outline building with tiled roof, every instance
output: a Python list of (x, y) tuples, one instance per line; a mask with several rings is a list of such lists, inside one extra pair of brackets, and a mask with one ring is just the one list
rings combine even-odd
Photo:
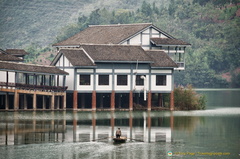
[(24, 59), (24, 56), (30, 54), (28, 53), (23, 49), (6, 49), (6, 52), (11, 55), (15, 56), (21, 59)]
[(21, 62), (24, 60), (17, 57), (7, 53), (7, 52), (1, 49), (0, 50), (0, 61), (8, 61), (17, 62)]
[(92, 25), (87, 28), (86, 29), (63, 41), (53, 44), (54, 47), (61, 48), (77, 48), (84, 44), (110, 44), (133, 45), (139, 45), (145, 50), (159, 50), (163, 51), (168, 54), (169, 58), (170, 56), (174, 62), (178, 64), (179, 67), (174, 70), (185, 70), (185, 48), (191, 44), (179, 39), (174, 38), (173, 36), (165, 32), (151, 23), (137, 23), (135, 24), (124, 24), (102, 25)]
[(88, 107), (94, 110), (105, 107), (112, 109), (126, 105), (130, 110), (133, 109), (133, 105), (147, 105), (147, 109), (150, 110), (152, 105), (152, 95), (157, 94), (158, 98), (157, 105), (162, 107), (164, 102), (161, 94), (171, 93), (170, 109), (173, 110), (173, 82), (173, 74), (174, 70), (184, 70), (185, 66), (185, 48), (191, 44), (176, 38), (150, 23), (141, 23), (139, 24), (125, 24), (103, 25), (92, 25), (73, 36), (63, 41), (53, 44), (59, 51), (52, 64), (69, 73), (69, 76), (65, 77), (68, 88), (67, 93), (73, 93), (73, 98), (67, 101), (72, 101), (73, 109), (85, 108)]

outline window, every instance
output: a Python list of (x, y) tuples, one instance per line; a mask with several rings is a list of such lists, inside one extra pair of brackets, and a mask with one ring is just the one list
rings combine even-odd
[(99, 85), (109, 85), (109, 75), (99, 75), (99, 77), (98, 81)]
[(90, 75), (80, 75), (80, 85), (90, 85)]
[(139, 86), (143, 86), (144, 84), (144, 79), (143, 79), (140, 77), (144, 75), (137, 75), (136, 78), (136, 85)]
[(127, 79), (127, 75), (118, 75), (117, 78), (117, 85), (127, 85), (128, 83)]
[(166, 86), (166, 75), (156, 75), (156, 85), (161, 86)]

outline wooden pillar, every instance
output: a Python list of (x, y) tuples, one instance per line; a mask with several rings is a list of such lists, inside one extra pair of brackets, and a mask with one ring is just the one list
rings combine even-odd
[(43, 109), (46, 109), (46, 98), (43, 94), (43, 102), (42, 100), (43, 106), (42, 104)]
[(170, 110), (173, 111), (174, 109), (174, 91), (172, 91), (170, 95)]
[(18, 110), (19, 108), (19, 94), (17, 89), (15, 89), (14, 96), (14, 110)]
[(33, 98), (33, 110), (36, 110), (37, 106), (36, 107), (37, 101), (36, 91), (35, 93), (34, 91)]
[(96, 91), (92, 91), (92, 110), (95, 111), (96, 109)]
[(133, 93), (134, 92), (130, 91), (129, 96), (129, 110), (133, 110)]
[(56, 102), (57, 108), (58, 111), (60, 107), (60, 96), (56, 96), (56, 100), (57, 104)]
[(77, 110), (78, 108), (78, 92), (75, 90), (74, 89), (73, 96), (73, 110)]
[(63, 110), (66, 110), (66, 91), (63, 96)]
[(161, 93), (158, 93), (158, 105), (159, 107), (163, 107), (163, 97)]
[(55, 94), (53, 92), (51, 99), (51, 110), (54, 110), (55, 106), (54, 108), (55, 104)]
[(111, 110), (115, 110), (115, 91), (112, 91), (111, 96)]
[(152, 102), (151, 104), (152, 96), (151, 91), (148, 92), (147, 106), (147, 110), (151, 110), (151, 106)]
[(8, 110), (9, 108), (9, 93), (6, 93), (5, 98), (5, 110)]
[(24, 94), (24, 100), (23, 98), (24, 102), (24, 110), (27, 110), (27, 94)]

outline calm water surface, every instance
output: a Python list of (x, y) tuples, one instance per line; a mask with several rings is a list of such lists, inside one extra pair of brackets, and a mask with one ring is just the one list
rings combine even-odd
[[(171, 158), (218, 159), (216, 158), (227, 159), (240, 159), (240, 91), (221, 90), (223, 91), (199, 91), (207, 96), (207, 110), (197, 111), (160, 111), (162, 112), (154, 111), (149, 112), (145, 111), (121, 112), (87, 112), (57, 111), (53, 112), (49, 111), (33, 112), (0, 112), (0, 158), (7, 159), (31, 158), (42, 159), (47, 158), (52, 159), (79, 158), (114, 159), (161, 158), (166, 159)], [(122, 135), (128, 138), (127, 142), (122, 144), (113, 144), (112, 137), (119, 126), (122, 131)], [(168, 151), (172, 151), (172, 156), (168, 156)]]

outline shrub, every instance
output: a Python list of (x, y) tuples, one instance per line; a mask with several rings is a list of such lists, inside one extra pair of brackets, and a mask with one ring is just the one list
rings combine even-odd
[(205, 109), (206, 103), (206, 99), (204, 95), (197, 94), (193, 89), (191, 85), (187, 85), (185, 88), (181, 86), (176, 87), (174, 90), (174, 104), (176, 109), (179, 110), (198, 110)]

